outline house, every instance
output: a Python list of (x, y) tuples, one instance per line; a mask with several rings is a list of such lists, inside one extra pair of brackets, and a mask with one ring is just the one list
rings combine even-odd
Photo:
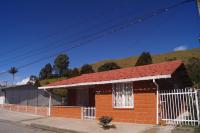
[[(49, 102), (49, 95), (46, 91), (42, 90), (38, 90), (38, 87), (36, 87), (30, 84), (24, 84), (22, 85), (16, 85), (5, 87), (2, 88), (2, 93), (4, 94), (5, 104), (14, 104), (19, 105), (36, 106), (48, 106)], [(54, 95), (52, 99), (52, 105), (61, 105), (61, 97)]]
[(85, 119), (97, 119), (102, 116), (111, 116), (114, 121), (123, 122), (137, 123), (148, 124), (158, 124), (159, 120), (159, 111), (158, 94), (160, 90), (167, 90), (175, 88), (183, 88), (192, 85), (183, 62), (178, 60), (178, 61), (165, 62), (161, 63), (119, 69), (102, 72), (98, 72), (89, 74), (84, 74), (80, 76), (51, 83), (46, 86), (39, 87), (39, 89), (47, 90), (50, 92), (57, 89), (62, 89), (67, 90), (66, 98), (66, 102), (65, 106), (51, 106), (51, 116), (58, 117), (74, 118)]
[[(24, 84), (22, 85), (16, 85), (4, 87), (1, 88), (0, 97), (0, 99), (2, 95), (2, 104), (0, 104), (0, 108), (7, 110), (21, 112), (30, 113), (39, 115), (48, 116), (50, 115), (50, 110), (49, 105), (50, 103), (49, 92), (44, 90), (39, 90), (38, 87), (36, 87), (31, 84)], [(54, 94), (55, 95), (51, 95), (51, 105), (60, 105), (64, 104), (64, 100), (63, 99), (60, 95)]]

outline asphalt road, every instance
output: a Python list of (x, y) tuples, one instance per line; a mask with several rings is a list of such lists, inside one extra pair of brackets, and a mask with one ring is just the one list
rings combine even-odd
[(19, 124), (15, 122), (11, 122), (3, 120), (0, 120), (0, 133), (54, 133), (56, 132), (47, 131), (35, 128), (28, 126), (24, 126), (26, 125)]

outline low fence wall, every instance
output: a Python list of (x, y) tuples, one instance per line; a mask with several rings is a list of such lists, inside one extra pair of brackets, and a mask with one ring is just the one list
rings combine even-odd
[(81, 107), (77, 106), (52, 106), (51, 111), (51, 116), (54, 117), (61, 117), (70, 118), (74, 118), (81, 119)]
[(49, 111), (48, 107), (32, 106), (21, 105), (13, 104), (0, 104), (0, 109), (3, 109), (12, 111), (21, 112), (34, 114), (38, 115), (47, 116), (49, 115)]

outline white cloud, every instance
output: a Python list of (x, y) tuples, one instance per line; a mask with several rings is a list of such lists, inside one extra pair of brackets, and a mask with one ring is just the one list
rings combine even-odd
[(26, 77), (28, 78), (23, 79), (20, 81), (15, 84), (17, 85), (22, 85), (27, 84), (27, 83), (30, 79), (30, 77)]
[(179, 46), (173, 49), (173, 51), (180, 51), (187, 50), (187, 46), (183, 45)]

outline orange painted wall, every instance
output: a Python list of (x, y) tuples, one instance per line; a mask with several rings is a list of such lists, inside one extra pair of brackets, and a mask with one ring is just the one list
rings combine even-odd
[(111, 116), (113, 119), (113, 121), (124, 122), (136, 123), (147, 124), (156, 124), (156, 94), (155, 85), (151, 82), (153, 81), (147, 81), (143, 82), (134, 82), (133, 86), (134, 92), (134, 108), (132, 109), (116, 109), (112, 107), (112, 96), (111, 92), (112, 90), (112, 86), (111, 84), (105, 85), (101, 85), (97, 86), (97, 92), (98, 92), (95, 97), (96, 103), (96, 115), (97, 119), (102, 116)]
[(72, 118), (76, 118), (81, 119), (81, 107), (77, 107), (71, 106), (72, 107), (68, 106), (53, 106), (51, 109), (51, 116), (54, 117), (59, 117)]

